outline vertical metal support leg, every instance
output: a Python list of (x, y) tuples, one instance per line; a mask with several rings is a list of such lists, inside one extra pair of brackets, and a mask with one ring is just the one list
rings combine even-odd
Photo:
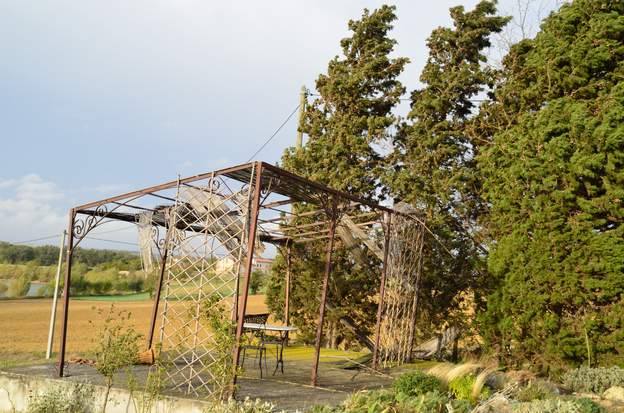
[[(243, 284), (243, 297), (239, 307), (239, 311), (237, 315), (235, 342), (233, 350), (233, 362), (234, 366), (238, 366), (240, 355), (240, 343), (243, 329), (244, 317), (246, 310), (249, 292), (249, 287), (252, 270), (255, 244), (256, 234), (260, 204), (260, 195), (262, 188), (262, 163), (259, 162), (256, 167), (256, 173), (250, 223), (247, 250), (247, 255), (245, 265), (245, 270)], [(232, 383), (232, 394), (235, 386), (237, 377), (235, 372)], [(234, 298), (238, 301), (238, 296)]]
[(387, 275), (388, 258), (390, 242), (391, 224), (391, 214), (386, 212), (384, 230), (384, 245), (382, 271), (380, 285), (380, 295), (377, 314), (375, 332), (375, 338), (372, 365), (373, 369), (378, 369), (378, 361), (381, 327), (382, 314), (385, 297), (385, 291)]
[(322, 336), (328, 288), (329, 279), (332, 267), (332, 257), (334, 242), (335, 231), (337, 223), (337, 219), (335, 216), (331, 218), (328, 236), (329, 240), (327, 248), (325, 268), (319, 314), (319, 320), (317, 328), (315, 344), (315, 353), (313, 366), (311, 376), (311, 385), (316, 387), (318, 376), (318, 369), (320, 354), (320, 348)]
[(70, 288), (71, 278), (72, 261), (74, 245), (74, 234), (73, 229), (76, 212), (73, 208), (69, 214), (67, 251), (66, 266), (63, 295), (63, 315), (61, 333), (60, 349), (58, 363), (58, 377), (63, 377), (65, 360), (67, 329), (68, 317)]
[[(168, 254), (168, 243), (169, 242), (165, 241), (161, 264), (158, 281), (156, 287), (153, 306), (147, 343), (147, 348), (148, 350), (152, 348), (154, 331), (157, 317), (158, 313), (159, 303), (161, 295), (162, 287)], [(168, 232), (167, 234), (167, 240), (168, 238)]]
[(289, 321), (290, 319), (290, 313), (289, 309), (290, 305), (291, 276), (291, 266), (292, 262), (291, 257), (291, 250), (290, 246), (287, 246), (286, 251), (286, 266), (285, 289), (284, 317), (285, 325), (290, 325)]

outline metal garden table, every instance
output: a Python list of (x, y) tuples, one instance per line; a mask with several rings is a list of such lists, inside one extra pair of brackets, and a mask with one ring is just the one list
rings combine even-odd
[[(284, 373), (283, 364), (284, 366), (283, 357), (283, 349), (289, 333), (297, 330), (297, 327), (287, 326), (283, 326), (255, 323), (244, 323), (243, 326), (244, 330), (251, 331), (255, 331), (263, 333), (267, 332), (272, 333), (278, 333), (278, 336), (272, 335), (266, 336), (263, 334), (262, 339), (262, 345), (271, 344), (275, 344), (277, 347), (277, 351), (276, 358), (277, 362), (274, 370), (273, 375), (277, 372), (279, 366), (282, 373)], [(265, 339), (270, 336), (269, 340)]]

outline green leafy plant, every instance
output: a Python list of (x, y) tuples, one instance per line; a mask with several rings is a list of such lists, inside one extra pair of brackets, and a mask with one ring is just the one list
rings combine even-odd
[(246, 398), (242, 401), (237, 401), (231, 398), (224, 402), (217, 402), (203, 411), (203, 413), (270, 413), (275, 411), (275, 406), (268, 402), (264, 402), (259, 399), (254, 399)]
[(573, 399), (553, 398), (554, 399), (540, 400), (535, 400), (531, 402), (520, 403), (513, 406), (513, 412), (516, 413), (602, 413), (606, 411), (594, 402), (586, 398)]
[(152, 411), (154, 406), (162, 396), (162, 390), (164, 389), (165, 377), (165, 368), (159, 364), (150, 366), (144, 385), (141, 387), (129, 367), (127, 371), (127, 385), (134, 408), (134, 411), (138, 413), (148, 413)]
[(382, 412), (395, 404), (395, 399), (394, 394), (386, 390), (376, 390), (374, 391), (363, 391), (352, 394), (341, 404), (339, 411), (350, 412), (364, 411), (367, 412)]
[(139, 350), (139, 341), (142, 335), (136, 332), (131, 324), (130, 326), (131, 313), (123, 310), (116, 311), (113, 303), (107, 313), (102, 310), (98, 310), (98, 315), (104, 317), (104, 323), (95, 340), (96, 345), (93, 351), (96, 359), (95, 369), (105, 378), (105, 384), (106, 388), (101, 412), (105, 413), (111, 388), (113, 384), (115, 375), (123, 369), (131, 366), (137, 361)]
[(414, 371), (412, 372), (406, 373), (398, 377), (393, 383), (394, 389), (397, 394), (401, 394), (407, 396), (415, 396), (424, 394), (430, 392), (439, 391), (443, 389), (443, 385), (441, 381), (435, 377), (420, 371)]
[(624, 369), (614, 366), (609, 368), (594, 368), (582, 367), (565, 373), (563, 377), (563, 383), (573, 391), (582, 392), (589, 392), (598, 394), (602, 394), (607, 388), (614, 386), (624, 386)]
[(217, 294), (206, 299), (202, 304), (202, 321), (206, 323), (211, 331), (214, 344), (214, 348), (210, 357), (215, 361), (210, 363), (211, 369), (213, 389), (213, 395), (215, 399), (223, 399), (230, 391), (229, 387), (232, 382), (233, 375), (237, 373), (238, 367), (234, 365), (232, 354), (232, 350), (235, 343), (235, 327), (232, 322), (229, 315), (220, 304), (220, 298)]
[(81, 383), (77, 383), (71, 387), (55, 387), (45, 393), (37, 394), (30, 396), (27, 413), (86, 413), (92, 411), (92, 401), (93, 387)]
[(538, 381), (530, 381), (527, 385), (521, 388), (517, 391), (515, 395), (515, 399), (521, 402), (529, 402), (535, 400), (543, 400), (554, 396), (551, 390)]
[(450, 411), (457, 413), (467, 413), (471, 411), (471, 407), (469, 403), (465, 401), (450, 399), (447, 393), (438, 391), (432, 391), (416, 396), (408, 396), (403, 393), (396, 393), (386, 390), (374, 390), (354, 393), (338, 406), (334, 407), (324, 406), (316, 406), (309, 410), (308, 413), (383, 413), (391, 412), (396, 413), (446, 413)]

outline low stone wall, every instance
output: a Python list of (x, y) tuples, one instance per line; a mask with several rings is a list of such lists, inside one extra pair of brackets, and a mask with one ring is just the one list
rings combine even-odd
[[(26, 412), (30, 401), (34, 396), (44, 394), (59, 388), (70, 393), (78, 383), (74, 381), (4, 372), (0, 372), (0, 413)], [(158, 413), (201, 413), (209, 406), (209, 402), (166, 396), (162, 396), (152, 404), (151, 412)], [(129, 390), (113, 388), (110, 393), (106, 413), (138, 413)], [(90, 399), (94, 412), (99, 412), (103, 401), (105, 387), (100, 385), (85, 384), (94, 390)], [(135, 401), (140, 400), (141, 396), (135, 392), (134, 397)]]

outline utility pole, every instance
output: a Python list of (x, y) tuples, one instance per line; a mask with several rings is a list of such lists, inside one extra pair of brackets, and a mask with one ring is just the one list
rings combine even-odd
[(48, 341), (46, 355), (46, 359), (50, 359), (52, 351), (54, 331), (55, 327), (56, 310), (57, 306), (58, 291), (60, 279), (60, 276), (63, 258), (63, 253), (67, 231), (64, 230), (62, 234), (60, 246), (59, 251), (59, 255), (56, 274), (55, 281), (52, 306), (50, 319)]
[(301, 129), (303, 122), (304, 113), (307, 101), (307, 90), (305, 86), (302, 86), (300, 94), (299, 113), (298, 128), (297, 132), (296, 145), (296, 149), (302, 148), (302, 137), (303, 133), (302, 133)]

